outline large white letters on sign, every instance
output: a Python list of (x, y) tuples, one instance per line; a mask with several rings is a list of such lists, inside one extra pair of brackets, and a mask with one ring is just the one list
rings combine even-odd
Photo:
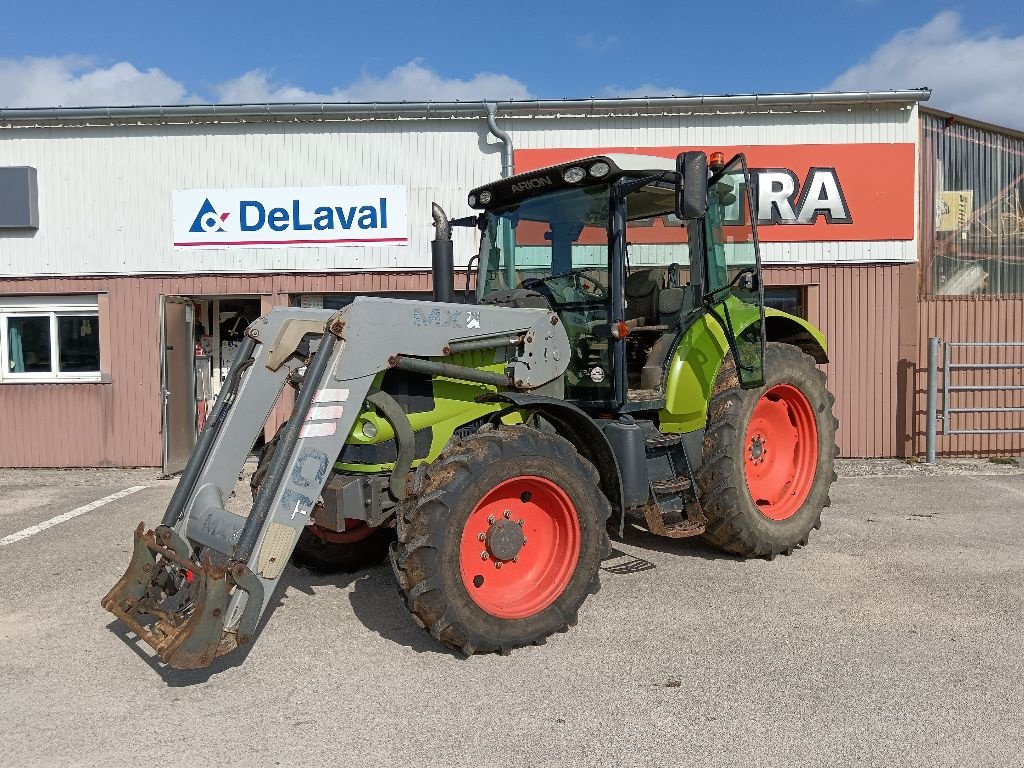
[(406, 189), (401, 186), (354, 186), (350, 187), (312, 187), (292, 188), (183, 190), (173, 192), (173, 226), (174, 246), (180, 248), (322, 247), (326, 246), (383, 244), (404, 245), (408, 243)]

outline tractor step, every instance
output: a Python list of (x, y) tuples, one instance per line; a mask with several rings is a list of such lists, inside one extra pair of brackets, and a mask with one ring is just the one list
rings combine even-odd
[(683, 435), (676, 433), (658, 433), (658, 434), (647, 438), (645, 444), (648, 449), (657, 449), (668, 448), (680, 444), (683, 440)]
[(650, 500), (642, 509), (645, 525), (652, 534), (674, 538), (681, 538), (699, 535), (704, 532), (706, 523), (695, 490), (695, 483), (683, 436), (679, 434), (660, 432), (651, 421), (637, 421), (644, 433), (646, 460), (650, 491)]
[(705, 532), (705, 524), (702, 520), (693, 520), (687, 517), (674, 522), (667, 522), (664, 518), (662, 511), (655, 503), (647, 505), (644, 509), (645, 522), (649, 531), (655, 535), (673, 538), (684, 538), (701, 535)]
[(651, 488), (656, 496), (679, 493), (688, 490), (692, 487), (691, 481), (686, 476), (677, 476), (677, 477), (651, 482)]

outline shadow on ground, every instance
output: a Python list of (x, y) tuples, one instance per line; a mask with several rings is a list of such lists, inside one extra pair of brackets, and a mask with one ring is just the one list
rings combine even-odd
[[(403, 600), (387, 566), (379, 565), (355, 573), (329, 572), (290, 565), (264, 614), (250, 643), (214, 660), (208, 667), (194, 670), (181, 670), (167, 666), (137, 637), (116, 619), (107, 624), (107, 629), (124, 642), (170, 687), (185, 687), (205, 683), (213, 676), (243, 664), (275, 611), (286, 602), (291, 589), (306, 595), (313, 595), (324, 588), (350, 589), (349, 601), (355, 615), (366, 628), (383, 638), (419, 653), (434, 653), (462, 658), (460, 654), (437, 642), (428, 632), (416, 625)], [(657, 568), (656, 564), (636, 553), (623, 551), (620, 546), (683, 557), (695, 557), (708, 560), (743, 560), (738, 557), (718, 551), (699, 538), (673, 539), (656, 536), (638, 527), (628, 526), (624, 540), (614, 536), (612, 552), (601, 564), (603, 577), (625, 577)]]

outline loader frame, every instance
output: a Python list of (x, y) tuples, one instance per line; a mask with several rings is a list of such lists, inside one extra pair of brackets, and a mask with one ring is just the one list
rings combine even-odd
[[(277, 308), (253, 323), (228, 375), (208, 423), (186, 467), (159, 526), (153, 531), (136, 530), (134, 555), (127, 571), (102, 603), (156, 650), (165, 663), (181, 668), (196, 668), (248, 641), (259, 618), (266, 609), (301, 532), (307, 524), (331, 470), (367, 400), (374, 404), (373, 382), (381, 371), (401, 367), (525, 392), (559, 382), (570, 354), (568, 337), (556, 314), (545, 310), (463, 305), (381, 298), (360, 297), (340, 312)], [(246, 518), (225, 509), (225, 501), (232, 492), (251, 449), (287, 381), (302, 377), (292, 414), (282, 430), (269, 470)], [(466, 348), (492, 349), (502, 372), (480, 371), (442, 360)], [(401, 433), (404, 414), (377, 396), (376, 405)], [(370, 520), (369, 500), (363, 508), (345, 509), (347, 518)], [(405, 477), (394, 477), (389, 492), (401, 501)]]

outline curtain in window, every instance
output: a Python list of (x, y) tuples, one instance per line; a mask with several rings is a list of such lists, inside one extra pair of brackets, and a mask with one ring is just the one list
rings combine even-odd
[(21, 334), (19, 328), (8, 326), (8, 334), (9, 372), (25, 372)]

